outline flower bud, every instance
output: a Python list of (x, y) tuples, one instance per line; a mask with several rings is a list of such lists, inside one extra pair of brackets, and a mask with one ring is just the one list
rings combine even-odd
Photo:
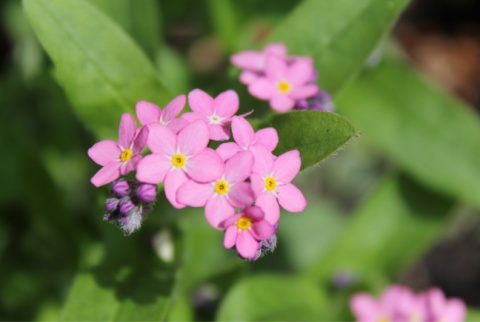
[(150, 202), (151, 202), (155, 201), (157, 193), (157, 187), (156, 185), (148, 184), (141, 184), (138, 188), (136, 193), (138, 198), (143, 201)]
[(112, 184), (112, 193), (113, 193), (118, 197), (124, 197), (130, 194), (131, 189), (128, 181), (121, 179), (116, 181)]
[(121, 214), (128, 214), (135, 206), (131, 199), (127, 197), (125, 197), (121, 199), (119, 203), (119, 210)]
[(120, 200), (116, 198), (108, 198), (106, 201), (105, 206), (106, 212), (109, 213), (113, 213), (117, 208)]

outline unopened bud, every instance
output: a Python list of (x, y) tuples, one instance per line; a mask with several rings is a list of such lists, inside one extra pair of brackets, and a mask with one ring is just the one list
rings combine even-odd
[(125, 197), (121, 199), (119, 203), (119, 209), (120, 213), (124, 214), (128, 214), (135, 206), (131, 199), (127, 197)]
[(156, 185), (148, 184), (142, 184), (138, 187), (137, 192), (137, 196), (140, 200), (148, 202), (152, 202), (155, 201), (157, 193), (157, 187)]
[(117, 208), (120, 200), (116, 198), (108, 198), (106, 201), (105, 206), (106, 212), (109, 213), (113, 213)]
[(131, 189), (128, 181), (122, 179), (115, 181), (112, 185), (112, 193), (119, 197), (124, 197), (130, 194)]

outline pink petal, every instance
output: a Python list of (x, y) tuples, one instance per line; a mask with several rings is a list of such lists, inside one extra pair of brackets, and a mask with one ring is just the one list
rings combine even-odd
[(265, 72), (268, 78), (273, 81), (276, 81), (286, 77), (287, 75), (287, 64), (284, 58), (282, 58), (276, 55), (268, 55), (266, 59), (266, 68)]
[(96, 163), (102, 166), (106, 165), (110, 162), (119, 159), (122, 151), (119, 146), (117, 142), (110, 140), (104, 140), (95, 144), (88, 150), (88, 154), (91, 159)]
[(316, 85), (312, 84), (306, 84), (306, 85), (295, 87), (292, 90), (288, 95), (293, 99), (295, 100), (299, 100), (308, 98), (312, 97), (318, 93), (320, 88)]
[(267, 45), (263, 51), (266, 54), (274, 54), (281, 57), (285, 57), (287, 54), (287, 50), (286, 46), (282, 43), (272, 43), (268, 45)]
[(265, 188), (265, 185), (264, 180), (261, 175), (260, 175), (257, 173), (253, 173), (250, 178), (251, 183), (251, 187), (254, 193), (255, 198), (256, 197), (258, 197), (264, 192)]
[(127, 113), (124, 113), (121, 118), (119, 130), (119, 145), (124, 148), (130, 148), (131, 145), (135, 137), (137, 131), (136, 122), (134, 118), (131, 114)]
[(273, 97), (276, 93), (276, 88), (274, 83), (270, 80), (264, 77), (260, 77), (248, 85), (248, 92), (253, 96), (259, 98), (259, 99), (268, 100)]
[(233, 142), (228, 142), (220, 145), (216, 150), (222, 159), (226, 161), (237, 153), (243, 151), (244, 151), (237, 143)]
[(142, 156), (137, 154), (138, 155), (134, 155), (128, 162), (123, 163), (121, 167), (120, 168), (120, 173), (121, 175), (125, 175), (136, 169), (137, 166), (139, 162), (142, 158)]
[(254, 150), (252, 150), (255, 158), (255, 162), (253, 172), (259, 174), (264, 177), (271, 175), (274, 168), (274, 155), (262, 146), (256, 146)]
[(265, 220), (261, 220), (263, 221), (256, 222), (252, 224), (251, 229), (251, 233), (254, 238), (259, 241), (267, 239), (274, 235), (275, 231), (275, 228)]
[(248, 121), (244, 118), (240, 117), (234, 117), (231, 124), (232, 128), (232, 131), (235, 142), (243, 148), (247, 149), (249, 145), (253, 142), (255, 135), (254, 131), (252, 127)]
[(209, 137), (211, 140), (218, 141), (225, 141), (229, 139), (230, 137), (230, 132), (227, 126), (225, 126), (217, 124), (210, 124), (208, 125), (209, 129)]
[(253, 191), (249, 182), (242, 182), (237, 184), (236, 184), (231, 187), (228, 193), (228, 200), (231, 205), (236, 208), (244, 209), (245, 207), (249, 206), (253, 203), (254, 199), (254, 195)]
[(120, 177), (120, 168), (122, 164), (121, 162), (113, 161), (112, 161), (99, 170), (91, 179), (91, 183), (97, 187), (99, 187), (114, 181), (115, 180)]
[(202, 184), (189, 180), (178, 189), (177, 194), (177, 201), (188, 206), (195, 207), (201, 207), (205, 206), (207, 202), (214, 194), (214, 189), (211, 183)]
[(264, 146), (268, 151), (272, 152), (276, 147), (278, 143), (278, 136), (277, 132), (275, 128), (263, 128), (256, 132), (254, 141), (256, 144), (260, 144)]
[(263, 209), (257, 206), (251, 206), (246, 208), (245, 207), (244, 212), (245, 216), (249, 217), (254, 222), (256, 222), (263, 221), (265, 217), (265, 213), (264, 213)]
[(207, 220), (212, 227), (218, 229), (223, 229), (221, 225), (225, 220), (234, 215), (234, 208), (229, 204), (224, 196), (219, 196), (217, 195), (207, 201), (205, 208), (205, 215)]
[(299, 171), (301, 166), (301, 162), (300, 153), (298, 150), (293, 150), (286, 152), (281, 155), (274, 161), (273, 172), (275, 179), (283, 184), (290, 183), (295, 177)]
[(232, 226), (228, 227), (225, 233), (224, 240), (224, 247), (227, 248), (232, 248), (236, 243), (237, 236), (238, 234), (238, 230), (236, 226)]
[(207, 120), (207, 118), (205, 115), (195, 112), (187, 112), (183, 114), (182, 114), (181, 118), (188, 121), (190, 123), (196, 120)]
[(276, 190), (277, 192), (277, 196), (279, 204), (286, 210), (290, 212), (300, 212), (304, 210), (307, 204), (307, 202), (301, 191), (297, 187), (292, 184), (287, 184), (285, 185), (277, 186)]
[(448, 300), (444, 308), (444, 312), (443, 312), (442, 316), (440, 316), (436, 317), (438, 321), (463, 321), (465, 320), (466, 308), (465, 303), (458, 299), (455, 298)]
[(243, 231), (239, 233), (237, 237), (236, 248), (238, 252), (243, 258), (254, 259), (258, 248), (259, 242), (253, 238), (253, 236), (247, 231)]
[(239, 105), (239, 100), (238, 96), (236, 92), (232, 90), (228, 90), (219, 94), (214, 101), (213, 109), (215, 114), (220, 116), (224, 118), (233, 116), (238, 111)]
[(198, 113), (205, 115), (210, 115), (213, 113), (213, 109), (214, 99), (206, 93), (199, 89), (195, 89), (188, 94), (188, 101), (192, 111)]
[(280, 209), (277, 200), (274, 195), (270, 192), (264, 192), (257, 198), (255, 204), (259, 207), (265, 212), (265, 218), (270, 224), (274, 225), (278, 222), (280, 215)]
[(167, 159), (164, 155), (156, 154), (151, 154), (146, 156), (138, 163), (137, 168), (136, 178), (140, 181), (145, 183), (156, 184), (163, 182), (167, 173), (172, 169), (172, 165), (171, 160)]
[(227, 227), (234, 226), (237, 228), (235, 224), (238, 220), (240, 218), (245, 214), (242, 213), (238, 213), (226, 219), (224, 222), (220, 223), (220, 227), (223, 229)]
[(191, 123), (188, 120), (180, 118), (176, 118), (168, 122), (167, 127), (169, 128), (176, 134), (186, 126)]
[(217, 180), (224, 172), (224, 165), (223, 161), (217, 153), (213, 149), (207, 148), (201, 152), (194, 157), (188, 160), (185, 169), (190, 178), (198, 182), (204, 182), (202, 183), (211, 182)]
[(376, 300), (369, 295), (364, 293), (361, 293), (354, 296), (350, 301), (350, 307), (353, 312), (355, 316), (357, 321), (375, 321), (379, 316), (381, 312), (378, 304)]
[(137, 135), (134, 140), (132, 150), (133, 154), (137, 154), (142, 152), (142, 151), (145, 147), (148, 139), (149, 133), (149, 129), (147, 126), (143, 126), (139, 131)]
[(225, 177), (228, 182), (232, 183), (236, 183), (244, 181), (250, 176), (252, 171), (254, 159), (252, 153), (248, 151), (244, 151), (238, 153), (228, 160), (225, 164)]
[(180, 95), (176, 97), (173, 100), (167, 104), (162, 112), (162, 117), (163, 121), (167, 123), (172, 120), (176, 118), (180, 113), (185, 105), (186, 101), (186, 96), (184, 95)]
[(239, 81), (243, 84), (248, 85), (252, 83), (260, 77), (260, 74), (257, 73), (252, 71), (246, 70), (245, 70), (241, 72), (239, 76)]
[(273, 109), (281, 113), (286, 112), (294, 108), (295, 102), (293, 99), (288, 96), (284, 94), (277, 94), (270, 99), (270, 104)]
[(142, 125), (147, 125), (151, 123), (155, 123), (159, 122), (160, 118), (161, 110), (156, 104), (150, 102), (144, 101), (139, 101), (136, 105), (136, 114), (139, 120)]
[(164, 186), (165, 194), (167, 198), (172, 205), (174, 207), (178, 209), (184, 208), (186, 204), (183, 204), (177, 201), (176, 196), (178, 189), (189, 180), (183, 170), (177, 169), (173, 169), (172, 171), (168, 172), (165, 178)]
[(287, 77), (290, 82), (294, 85), (302, 85), (310, 81), (314, 72), (313, 65), (309, 64), (307, 60), (301, 59), (296, 59), (289, 67), (287, 73)]
[(198, 120), (191, 123), (182, 129), (178, 134), (178, 148), (181, 152), (183, 154), (188, 157), (193, 156), (197, 154), (206, 148), (209, 142), (209, 130), (205, 121)]
[(253, 51), (244, 51), (236, 54), (230, 57), (230, 62), (234, 65), (240, 68), (255, 71), (263, 71), (263, 66), (264, 54)]
[(157, 153), (162, 155), (171, 156), (176, 152), (177, 148), (177, 136), (167, 127), (158, 123), (149, 125), (149, 134), (147, 143), (150, 149), (153, 153)]

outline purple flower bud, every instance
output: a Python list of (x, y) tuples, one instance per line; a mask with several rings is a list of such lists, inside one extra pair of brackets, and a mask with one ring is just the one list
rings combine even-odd
[(125, 197), (121, 199), (119, 203), (119, 209), (120, 213), (124, 214), (128, 214), (135, 206), (131, 199), (127, 197)]
[(106, 201), (105, 206), (105, 210), (106, 208), (107, 213), (113, 213), (117, 208), (120, 200), (116, 198), (108, 198)]
[(119, 197), (124, 197), (130, 194), (131, 189), (128, 181), (121, 179), (114, 182), (113, 181), (112, 188), (112, 193)]
[(157, 187), (156, 185), (148, 184), (142, 184), (138, 187), (137, 192), (137, 196), (140, 200), (148, 202), (152, 202), (155, 201), (157, 193)]
[(269, 238), (265, 240), (262, 241), (262, 251), (268, 251), (273, 252), (273, 251), (276, 247), (277, 243), (277, 239), (276, 235), (274, 235)]
[(144, 218), (143, 213), (143, 207), (140, 205), (138, 205), (133, 207), (129, 213), (124, 217), (120, 218), (117, 222), (118, 225), (125, 235), (129, 235), (140, 228), (142, 222)]

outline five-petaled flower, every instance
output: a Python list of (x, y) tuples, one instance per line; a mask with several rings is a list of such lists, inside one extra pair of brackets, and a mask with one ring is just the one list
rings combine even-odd
[(103, 167), (91, 179), (92, 184), (98, 187), (107, 184), (132, 171), (136, 168), (138, 163), (142, 157), (140, 153), (146, 145), (148, 134), (148, 129), (143, 127), (137, 132), (136, 122), (132, 115), (124, 113), (121, 118), (119, 130), (119, 141), (105, 140), (99, 142), (94, 145), (88, 150), (88, 154), (92, 160)]

